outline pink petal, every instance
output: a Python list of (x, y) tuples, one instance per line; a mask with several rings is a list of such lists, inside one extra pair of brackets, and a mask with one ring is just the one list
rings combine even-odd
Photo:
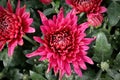
[(54, 54), (51, 53), (47, 53), (47, 58), (49, 58)]
[(48, 73), (50, 70), (52, 68), (50, 62), (49, 64), (46, 72)]
[(72, 0), (65, 0), (67, 4), (71, 5), (72, 4)]
[(85, 38), (82, 40), (84, 43), (84, 45), (88, 45), (94, 40), (96, 39), (94, 38)]
[(55, 76), (56, 76), (59, 70), (58, 66), (55, 66), (54, 69)]
[(10, 0), (8, 0), (7, 5), (7, 9), (11, 12), (13, 12), (12, 7), (10, 3)]
[(107, 11), (107, 7), (106, 9), (103, 5), (101, 8), (100, 6), (100, 13), (108, 12)]
[(18, 0), (16, 11), (16, 15), (17, 13), (19, 16), (20, 6), (20, 0)]
[(56, 15), (53, 15), (53, 20), (56, 24)]
[(17, 45), (18, 41), (16, 40), (14, 40), (8, 43), (8, 55), (9, 57), (13, 55), (14, 50)]
[(46, 55), (45, 51), (43, 51), (44, 49), (44, 47), (39, 47), (38, 49), (31, 53), (27, 54), (26, 53), (26, 57), (28, 57), (28, 58), (40, 55)]
[(35, 29), (31, 27), (28, 27), (27, 33), (34, 33), (35, 31)]
[(30, 58), (36, 56), (38, 56), (40, 52), (38, 52), (37, 50), (31, 53), (26, 54), (26, 57)]
[(60, 8), (60, 10), (57, 16), (56, 24), (59, 24), (62, 20), (64, 16), (63, 12), (63, 8)]
[(82, 77), (82, 73), (77, 62), (75, 62), (73, 63), (74, 71), (81, 77)]
[(17, 7), (16, 9), (19, 9), (20, 7), (20, 0), (18, 0)]
[(44, 34), (48, 33), (47, 28), (49, 31), (48, 26), (44, 25), (46, 26), (41, 25), (40, 28), (43, 34)]
[(47, 26), (48, 26), (48, 20), (46, 16), (40, 11), (38, 9), (38, 12), (41, 18), (43, 24)]
[(2, 50), (5, 44), (5, 42), (0, 42), (0, 52)]
[(79, 60), (79, 66), (84, 70), (88, 69), (87, 68), (84, 62), (83, 61), (82, 59), (80, 62)]
[(84, 45), (84, 46), (79, 47), (82, 48), (84, 50), (88, 50), (89, 48), (89, 47)]
[(33, 36), (34, 40), (38, 42), (39, 43), (45, 43), (40, 37), (34, 36), (34, 38)]
[(86, 56), (82, 57), (84, 58), (84, 61), (90, 64), (94, 64), (91, 58), (90, 58)]
[(65, 62), (64, 66), (65, 64), (65, 68), (67, 75), (69, 75), (70, 77), (71, 73), (71, 68), (69, 63)]
[(0, 7), (0, 11), (1, 13), (4, 9), (1, 5)]
[(79, 29), (82, 33), (83, 32), (90, 26), (88, 26), (88, 22), (85, 22), (79, 25)]
[(64, 76), (65, 71), (61, 69), (59, 73), (59, 80), (62, 80), (63, 74)]
[(41, 61), (48, 59), (46, 57), (46, 56), (40, 56), (42, 57), (38, 60)]
[(24, 43), (22, 37), (18, 42), (18, 44), (22, 46)]
[(28, 12), (24, 12), (21, 17), (25, 19), (30, 17), (30, 13)]

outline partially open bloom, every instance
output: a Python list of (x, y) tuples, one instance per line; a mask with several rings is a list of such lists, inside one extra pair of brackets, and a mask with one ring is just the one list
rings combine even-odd
[(1, 51), (6, 43), (8, 44), (8, 56), (12, 56), (14, 49), (17, 45), (17, 44), (22, 45), (23, 45), (23, 40), (22, 38), (25, 33), (32, 33), (36, 31), (31, 27), (30, 26), (33, 21), (32, 17), (31, 19), (30, 17), (30, 13), (26, 12), (25, 11), (26, 7), (25, 6), (21, 8), (20, 7), (20, 0), (18, 0), (17, 8), (16, 8), (15, 12), (14, 12), (10, 3), (10, 0), (8, 0), (7, 4), (7, 8), (2, 8), (4, 7), (0, 6), (0, 51)]
[[(107, 9), (104, 7), (99, 5), (101, 5), (102, 0), (66, 0), (66, 3), (73, 7), (76, 11), (76, 13), (86, 12), (85, 13), (87, 14), (87, 18), (89, 19), (87, 19), (90, 25), (95, 26), (100, 26), (101, 25), (103, 20), (103, 16), (102, 13), (106, 12)], [(95, 21), (96, 20), (98, 21)]]
[(41, 56), (40, 61), (43, 60), (47, 59), (49, 63), (47, 72), (49, 72), (52, 67), (54, 69), (54, 73), (57, 74), (59, 71), (59, 80), (62, 80), (62, 76), (66, 73), (67, 75), (71, 75), (71, 65), (69, 64), (72, 64), (74, 68), (74, 70), (81, 78), (82, 74), (81, 69), (86, 70), (87, 68), (85, 62), (90, 63), (88, 64), (93, 64), (93, 62), (87, 55), (87, 50), (89, 49), (88, 45), (93, 41), (93, 38), (86, 38), (85, 39), (86, 35), (84, 31), (88, 28), (88, 25), (86, 21), (85, 23), (78, 25), (77, 22), (77, 16), (73, 13), (75, 12), (71, 11), (64, 17), (63, 11), (62, 7), (61, 9), (57, 16), (55, 16), (54, 14), (53, 19), (47, 19), (47, 18), (42, 12), (38, 11), (40, 15), (43, 25), (40, 26), (41, 29), (43, 34), (44, 34), (44, 38), (42, 39), (39, 37), (34, 37), (34, 38), (38, 43), (42, 43), (44, 45), (41, 45), (38, 49), (31, 53), (26, 55), (29, 58), (35, 56)]
[(87, 15), (88, 19), (87, 20), (89, 24), (89, 25), (93, 26), (97, 26), (96, 27), (100, 25), (101, 25), (102, 21), (103, 21), (103, 17), (102, 14), (98, 13), (94, 14), (95, 13), (92, 13)]
[(40, 2), (42, 2), (44, 4), (49, 4), (53, 1), (51, 0), (40, 0)]

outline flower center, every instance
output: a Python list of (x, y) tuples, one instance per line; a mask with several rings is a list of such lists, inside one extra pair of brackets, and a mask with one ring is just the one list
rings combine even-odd
[(57, 32), (52, 35), (50, 35), (50, 46), (53, 51), (59, 53), (59, 54), (68, 53), (72, 46), (72, 38), (69, 32), (68, 31), (64, 31), (62, 32)]
[(8, 27), (8, 22), (7, 24), (8, 20), (5, 15), (4, 17), (0, 17), (0, 30), (4, 30), (3, 31)]

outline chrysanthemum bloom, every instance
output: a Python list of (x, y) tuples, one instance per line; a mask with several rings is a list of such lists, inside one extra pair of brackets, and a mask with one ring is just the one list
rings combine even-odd
[(2, 8), (4, 7), (0, 6), (0, 51), (1, 51), (6, 43), (8, 44), (8, 56), (12, 56), (14, 51), (14, 48), (18, 45), (16, 44), (23, 45), (23, 40), (22, 38), (25, 33), (32, 33), (36, 31), (31, 27), (30, 26), (33, 21), (32, 17), (31, 19), (30, 17), (30, 13), (26, 12), (25, 11), (26, 7), (25, 6), (21, 8), (20, 7), (20, 0), (18, 0), (17, 8), (16, 8), (15, 12), (14, 12), (10, 3), (10, 0), (8, 0), (7, 4), (7, 8)]
[(42, 2), (43, 4), (47, 4), (46, 5), (51, 3), (53, 1), (51, 0), (40, 0), (40, 2)]
[[(101, 25), (103, 20), (103, 16), (102, 13), (106, 12), (107, 9), (105, 7), (101, 6), (100, 7), (102, 0), (66, 0), (66, 3), (73, 7), (76, 11), (76, 13), (80, 13), (83, 12), (87, 13), (87, 15), (88, 19), (87, 19), (90, 25), (95, 26), (100, 26)], [(96, 20), (96, 17), (98, 22), (94, 21)], [(95, 16), (90, 16), (93, 15)], [(97, 23), (99, 24), (96, 24)]]
[(47, 19), (47, 18), (42, 12), (38, 11), (40, 15), (43, 25), (40, 26), (41, 29), (44, 35), (44, 39), (42, 39), (39, 37), (34, 37), (34, 39), (38, 42), (43, 44), (38, 49), (31, 53), (26, 55), (29, 58), (35, 56), (41, 56), (40, 61), (43, 60), (47, 59), (49, 63), (47, 72), (49, 72), (52, 67), (54, 69), (54, 73), (57, 74), (59, 71), (59, 80), (62, 80), (62, 76), (66, 73), (67, 75), (71, 75), (71, 65), (69, 64), (72, 64), (74, 68), (74, 70), (81, 78), (82, 74), (81, 69), (86, 70), (87, 68), (85, 64), (85, 62), (90, 63), (88, 64), (93, 64), (93, 62), (87, 55), (87, 51), (85, 51), (89, 49), (88, 45), (93, 41), (93, 38), (85, 38), (86, 36), (85, 31), (87, 27), (88, 29), (88, 25), (89, 24), (85, 23), (78, 25), (77, 22), (77, 17), (72, 10), (64, 18), (63, 9), (61, 9), (57, 16), (57, 18), (54, 14), (53, 19)]

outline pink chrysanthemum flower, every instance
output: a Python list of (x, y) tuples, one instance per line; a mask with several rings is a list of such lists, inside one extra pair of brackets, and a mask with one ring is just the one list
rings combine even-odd
[(103, 0), (66, 0), (67, 5), (68, 4), (78, 11), (78, 13), (84, 12), (88, 13), (93, 12), (98, 10), (100, 5), (102, 1)]
[(46, 4), (46, 5), (51, 3), (53, 1), (51, 0), (38, 0), (44, 4)]
[(25, 11), (26, 7), (25, 6), (21, 8), (20, 7), (20, 0), (18, 0), (17, 8), (16, 8), (15, 12), (14, 12), (10, 3), (10, 0), (8, 0), (7, 4), (7, 8), (2, 8), (4, 7), (0, 6), (0, 51), (1, 51), (6, 43), (8, 44), (8, 56), (12, 56), (14, 51), (14, 48), (18, 45), (16, 44), (23, 45), (23, 40), (22, 38), (25, 33), (32, 33), (36, 31), (31, 27), (29, 26), (32, 24), (33, 20), (34, 19), (30, 18), (30, 13), (26, 12)]
[(85, 32), (84, 32), (88, 26), (87, 22), (79, 25), (77, 23), (77, 16), (73, 13), (75, 12), (71, 11), (64, 17), (63, 11), (62, 7), (60, 11), (57, 16), (57, 18), (54, 14), (53, 19), (47, 19), (47, 18), (42, 12), (38, 11), (40, 15), (43, 25), (40, 26), (41, 29), (44, 35), (44, 39), (42, 39), (39, 37), (34, 37), (34, 39), (38, 42), (43, 44), (38, 49), (31, 53), (26, 55), (29, 58), (35, 56), (41, 56), (40, 61), (43, 60), (47, 59), (49, 63), (47, 72), (49, 72), (52, 67), (54, 69), (54, 73), (57, 74), (59, 71), (59, 80), (62, 80), (62, 76), (66, 73), (67, 75), (71, 75), (71, 65), (73, 65), (75, 73), (76, 72), (81, 78), (82, 74), (81, 69), (86, 70), (87, 68), (85, 64), (85, 62), (90, 63), (88, 64), (93, 64), (93, 62), (87, 55), (87, 50), (89, 49), (88, 45), (93, 41), (93, 38), (85, 38), (86, 36)]
[(107, 9), (105, 7), (101, 6), (100, 7), (102, 0), (66, 0), (67, 5), (68, 4), (76, 10), (76, 14), (77, 13), (85, 12), (87, 14), (87, 18), (89, 19), (87, 19), (90, 25), (93, 26), (100, 26), (101, 25), (103, 20), (103, 15), (101, 14), (107, 11)]

